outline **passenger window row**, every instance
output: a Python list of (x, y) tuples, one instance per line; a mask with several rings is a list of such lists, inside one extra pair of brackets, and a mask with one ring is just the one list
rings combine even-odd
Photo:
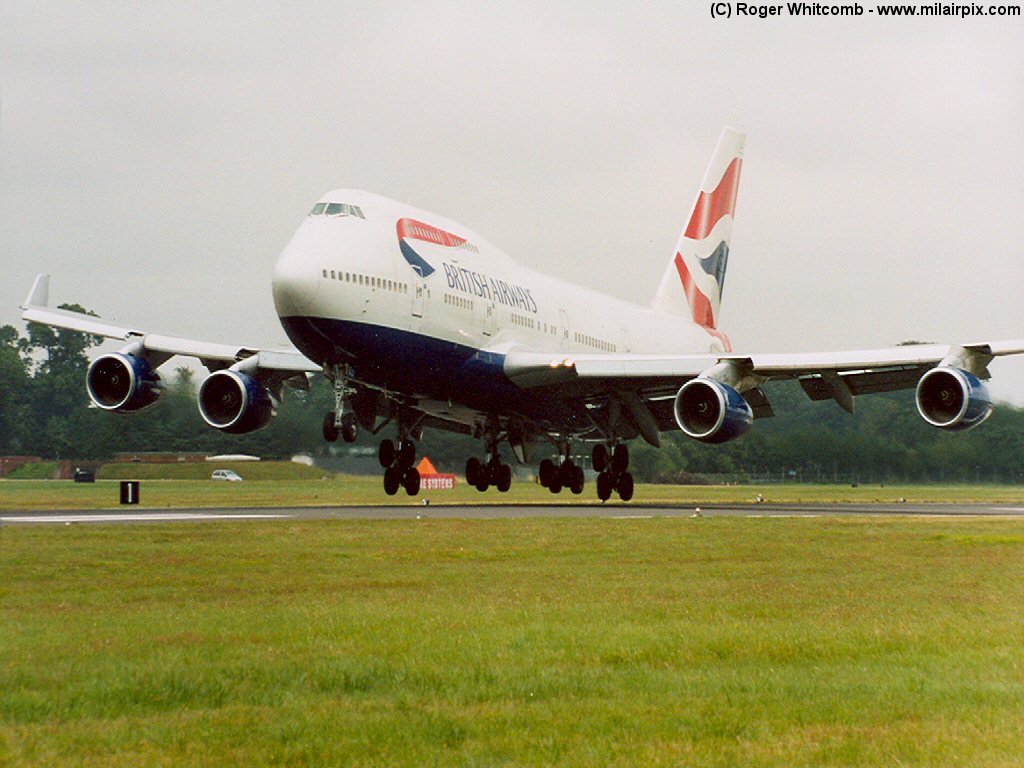
[(615, 345), (611, 343), (586, 334), (578, 333), (574, 334), (576, 342), (607, 352), (616, 352)]
[(444, 296), (444, 302), (449, 305), (472, 311), (474, 307), (474, 302), (466, 298), (446, 293)]
[(322, 274), (324, 278), (389, 291), (406, 294), (408, 293), (408, 284), (383, 278), (347, 272), (323, 269)]
[(512, 323), (526, 328), (533, 329), (537, 327), (536, 321), (534, 319), (523, 316), (516, 313), (511, 313), (511, 319)]

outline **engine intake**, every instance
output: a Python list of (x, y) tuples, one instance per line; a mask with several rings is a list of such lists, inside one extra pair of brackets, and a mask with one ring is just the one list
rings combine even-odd
[(992, 412), (991, 399), (985, 385), (976, 377), (967, 371), (951, 367), (936, 367), (925, 373), (919, 381), (916, 390), (916, 402), (919, 413), (929, 424), (940, 428), (960, 431), (970, 429), (984, 422)]
[(121, 413), (136, 412), (152, 405), (158, 400), (162, 392), (162, 383), (159, 375), (144, 358), (124, 353), (110, 353), (98, 357), (90, 364), (86, 378), (86, 387), (91, 400), (101, 409)]
[(753, 422), (753, 412), (749, 405), (735, 389), (716, 380), (704, 378), (696, 378), (683, 385), (674, 399), (674, 416), (681, 430), (688, 436), (706, 443), (723, 443), (739, 437), (748, 432)]
[(212, 374), (203, 382), (199, 392), (199, 408), (202, 417), (210, 426), (231, 434), (244, 434), (261, 429), (269, 423), (275, 412), (274, 405), (269, 392), (259, 381), (244, 373), (223, 369)]

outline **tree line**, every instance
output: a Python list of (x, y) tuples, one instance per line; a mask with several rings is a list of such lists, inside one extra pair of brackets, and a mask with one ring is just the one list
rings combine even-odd
[[(747, 436), (722, 446), (708, 446), (686, 438), (681, 432), (663, 433), (661, 450), (633, 441), (632, 468), (637, 480), (660, 482), (701, 482), (720, 479), (832, 482), (1024, 482), (1024, 409), (1000, 403), (989, 422), (970, 432), (953, 434), (928, 426), (917, 414), (912, 390), (857, 398), (855, 415), (850, 416), (833, 403), (811, 403), (796, 382), (781, 382), (765, 387), (777, 417), (758, 420)], [(165, 393), (153, 407), (135, 414), (109, 414), (91, 406), (84, 385), (89, 352), (101, 339), (30, 323), (24, 336), (13, 326), (0, 327), (0, 455), (37, 455), (47, 459), (105, 460), (120, 452), (248, 453), (266, 458), (287, 458), (297, 453), (320, 455), (351, 448), (344, 444), (330, 445), (321, 440), (322, 415), (333, 407), (333, 393), (323, 377), (315, 377), (308, 392), (285, 388), (285, 400), (268, 428), (243, 436), (228, 435), (208, 427), (199, 415), (193, 371), (184, 367), (165, 373)], [(469, 455), (483, 456), (483, 444), (464, 436), (428, 429), (421, 448), (441, 471), (461, 472)], [(362, 431), (354, 447), (371, 452), (387, 430), (374, 437)]]

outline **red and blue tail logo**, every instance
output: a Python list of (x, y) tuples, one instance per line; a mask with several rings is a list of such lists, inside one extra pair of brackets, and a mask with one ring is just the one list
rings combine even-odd
[(727, 338), (717, 330), (719, 311), (729, 254), (729, 247), (741, 169), (745, 136), (727, 128), (721, 136), (706, 173), (686, 226), (680, 236), (671, 263), (665, 273), (653, 304), (656, 309), (686, 316), (730, 347)]

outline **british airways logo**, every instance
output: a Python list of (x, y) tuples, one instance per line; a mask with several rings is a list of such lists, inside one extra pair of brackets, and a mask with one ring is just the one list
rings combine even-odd
[(538, 307), (528, 288), (445, 262), (442, 266), (446, 275), (449, 288), (458, 290), (472, 296), (484, 298), (531, 313), (537, 313)]
[[(441, 264), (446, 275), (448, 287), (473, 296), (486, 298), (511, 307), (534, 313), (538, 311), (537, 305), (528, 288), (445, 262)], [(466, 239), (421, 221), (404, 217), (398, 221), (396, 226), (401, 253), (412, 269), (425, 278), (437, 271), (414, 247), (413, 240), (453, 249), (460, 249), (479, 254), (478, 248)]]
[(397, 222), (396, 227), (401, 252), (403, 256), (413, 269), (425, 278), (434, 272), (435, 268), (417, 252), (411, 241), (420, 241), (449, 248), (468, 250), (475, 253), (478, 249), (466, 240), (441, 229), (417, 220), (409, 218), (402, 218)]

